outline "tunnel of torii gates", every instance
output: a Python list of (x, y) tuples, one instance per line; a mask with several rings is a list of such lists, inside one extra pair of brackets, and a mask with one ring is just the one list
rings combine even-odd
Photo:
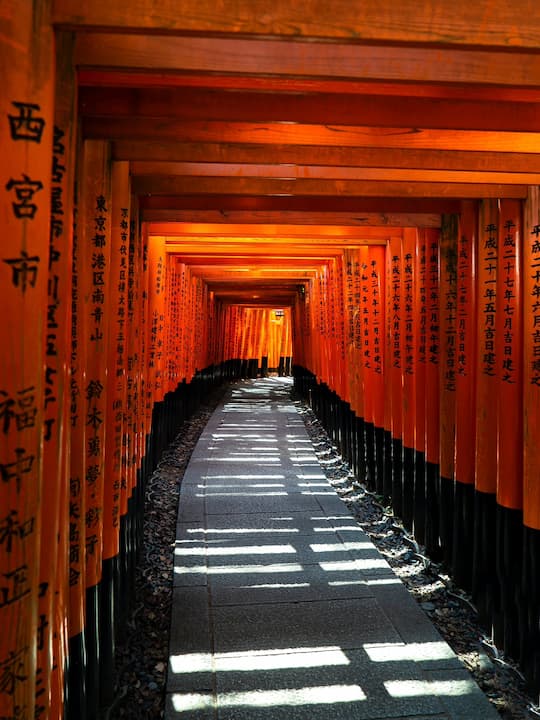
[(134, 569), (141, 549), (144, 487), (163, 449), (206, 392), (222, 382), (274, 372), (291, 375), (359, 477), (389, 501), (431, 556), (443, 562), (460, 586), (471, 593), (481, 619), (499, 647), (519, 662), (533, 690), (540, 688), (540, 203), (540, 78), (537, 4), (454, 1), (450, 24), (432, 3), (403, 2), (404, 24), (394, 3), (377, 2), (316, 4), (273, 1), (261, 17), (259, 3), (221, 2), (217, 18), (211, 1), (140, 0), (134, 10), (118, 0), (1, 1), (0, 222), (0, 718), (92, 718), (113, 699), (115, 645), (134, 601)]

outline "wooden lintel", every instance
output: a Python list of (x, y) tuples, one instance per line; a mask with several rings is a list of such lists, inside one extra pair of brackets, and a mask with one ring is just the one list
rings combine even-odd
[[(436, 228), (441, 226), (441, 215), (436, 213), (392, 212), (332, 212), (272, 210), (251, 211), (239, 210), (222, 211), (218, 210), (164, 210), (144, 209), (140, 218), (149, 223), (169, 224), (182, 223), (221, 223), (224, 229), (230, 224), (240, 224), (249, 223), (258, 224), (263, 227), (267, 224), (273, 226), (280, 223), (292, 224), (302, 227), (319, 227), (341, 225), (348, 225), (357, 232), (358, 228), (384, 225), (390, 227), (431, 227)], [(156, 234), (167, 234), (163, 231)]]
[(477, 49), (414, 47), (316, 42), (288, 42), (285, 52), (283, 44), (272, 40), (216, 37), (191, 37), (95, 33), (80, 33), (76, 39), (75, 62), (80, 67), (129, 68), (143, 70), (274, 76), (286, 79), (315, 78), (319, 81), (338, 79), (342, 81), (379, 81), (433, 83), (461, 83), (481, 85), (536, 87), (540, 86), (540, 57), (536, 53), (514, 52), (510, 63), (506, 54)]
[[(322, 259), (328, 255), (339, 255), (344, 247), (354, 247), (370, 244), (384, 244), (390, 236), (390, 229), (386, 236), (376, 237), (369, 237), (345, 240), (340, 243), (311, 243), (307, 240), (295, 241), (291, 238), (289, 243), (274, 243), (267, 239), (254, 239), (250, 245), (231, 238), (227, 241), (217, 242), (212, 237), (205, 241), (200, 238), (192, 242), (186, 241), (179, 238), (168, 238), (166, 244), (166, 252), (181, 252), (185, 255), (207, 260), (213, 257), (232, 259), (236, 262), (245, 262), (252, 258), (258, 258), (261, 263), (265, 264), (278, 262), (288, 263), (292, 260), (302, 262), (307, 258), (311, 259), (316, 258)], [(397, 235), (401, 232), (396, 230)]]
[(241, 224), (205, 223), (154, 222), (147, 224), (148, 234), (160, 236), (167, 238), (180, 238), (190, 242), (194, 242), (201, 237), (218, 242), (226, 242), (231, 238), (238, 239), (242, 242), (251, 242), (271, 239), (273, 241), (297, 242), (307, 238), (311, 242), (342, 242), (360, 237), (386, 237), (389, 231), (387, 225), (370, 226), (360, 230), (356, 227), (343, 225), (329, 225), (306, 227), (282, 223), (276, 223), (261, 225), (245, 223)]
[(475, 99), (475, 90), (470, 89), (470, 99), (451, 99), (408, 96), (402, 87), (397, 95), (358, 94), (237, 92), (205, 90), (198, 88), (152, 88), (148, 89), (122, 88), (93, 88), (81, 88), (79, 95), (79, 110), (84, 116), (121, 117), (174, 118), (181, 121), (192, 120), (214, 120), (258, 122), (286, 121), (313, 124), (353, 125), (359, 122), (365, 126), (393, 127), (398, 117), (400, 125), (417, 127), (540, 132), (540, 103), (521, 102), (517, 111), (515, 102), (504, 102), (498, 97), (491, 101)]
[(250, 144), (202, 143), (167, 142), (158, 140), (136, 141), (123, 140), (112, 143), (113, 158), (119, 160), (187, 163), (236, 163), (246, 165), (276, 163), (277, 159), (283, 164), (353, 167), (381, 167), (443, 170), (540, 173), (540, 154), (531, 153), (442, 150), (407, 148), (375, 148), (363, 146), (356, 147), (293, 145), (277, 145), (271, 146)]
[(135, 161), (130, 164), (131, 174), (135, 176), (153, 176), (158, 175), (170, 177), (203, 178), (249, 178), (262, 178), (278, 180), (288, 179), (301, 180), (389, 181), (444, 183), (474, 183), (540, 185), (540, 173), (439, 170), (426, 169), (378, 168), (314, 165), (288, 165), (282, 164), (248, 165), (236, 163), (184, 163), (140, 161)]
[(108, 29), (192, 35), (235, 35), (271, 37), (291, 39), (314, 38), (355, 42), (363, 41), (393, 43), (462, 45), (474, 47), (527, 48), (537, 49), (540, 45), (540, 16), (530, 0), (515, 0), (511, 4), (500, 0), (455, 0), (451, 5), (431, 0), (420, 2), (413, 0), (366, 0), (362, 2), (342, 0), (331, 3), (321, 0), (273, 0), (269, 2), (262, 0), (221, 0), (218, 7), (214, 0), (140, 0), (128, 3), (123, 0), (95, 0), (83, 4), (78, 0), (53, 0), (51, 17), (54, 24), (64, 28)]
[(223, 222), (227, 222), (229, 218), (233, 217), (232, 213), (243, 211), (251, 214), (272, 211), (292, 211), (306, 213), (305, 223), (309, 223), (312, 216), (328, 214), (332, 225), (336, 213), (348, 213), (361, 219), (370, 214), (411, 213), (451, 213), (460, 211), (460, 204), (458, 200), (450, 198), (371, 197), (319, 196), (266, 196), (224, 195), (166, 195), (146, 196), (139, 197), (140, 210), (178, 210), (203, 211), (203, 216), (210, 218), (209, 212), (215, 210), (219, 212)]
[(225, 194), (278, 196), (282, 195), (363, 197), (361, 196), (460, 198), (525, 198), (527, 194), (527, 186), (480, 183), (424, 182), (381, 180), (353, 180), (246, 178), (242, 177), (226, 178), (206, 178), (175, 176), (138, 176), (133, 179), (132, 192), (141, 195), (198, 194)]
[[(111, 140), (158, 140), (193, 142), (316, 145), (351, 147), (413, 148), (419, 149), (482, 151), (530, 153), (540, 153), (540, 133), (441, 129), (414, 127), (373, 127), (361, 125), (313, 125), (298, 123), (262, 123), (211, 121), (199, 122), (195, 121), (177, 122), (173, 119), (163, 118), (154, 119), (140, 118), (103, 118), (91, 117), (82, 119), (83, 135), (87, 138)], [(275, 161), (282, 162), (278, 156)]]
[(387, 80), (368, 81), (355, 79), (288, 77), (276, 76), (193, 72), (100, 67), (78, 67), (77, 74), (79, 87), (120, 88), (196, 88), (217, 91), (235, 91), (289, 93), (325, 93), (333, 95), (386, 95), (401, 96), (405, 91), (408, 97), (439, 98), (461, 100), (470, 100), (472, 94), (475, 100), (491, 102), (498, 99), (502, 102), (536, 103), (540, 101), (540, 86), (490, 85), (471, 84), (465, 81), (461, 83), (410, 82), (406, 84)]
[(180, 245), (173, 244), (167, 247), (167, 253), (180, 257), (182, 261), (200, 268), (218, 266), (228, 272), (244, 272), (244, 279), (249, 279), (249, 273), (253, 267), (263, 271), (272, 269), (281, 273), (286, 273), (299, 269), (304, 270), (315, 267), (329, 258), (341, 256), (342, 248), (330, 248), (327, 252), (316, 254), (315, 253), (299, 255), (294, 254), (277, 257), (259, 254), (251, 254), (247, 255), (235, 254), (232, 250), (227, 253), (220, 254), (216, 253), (205, 255), (199, 255), (188, 252)]

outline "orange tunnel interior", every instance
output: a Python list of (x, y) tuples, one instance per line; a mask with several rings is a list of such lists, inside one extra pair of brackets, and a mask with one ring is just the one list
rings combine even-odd
[(132, 570), (140, 548), (145, 481), (167, 443), (204, 394), (219, 383), (274, 373), (293, 376), (296, 390), (309, 402), (357, 475), (389, 502), (421, 543), (472, 596), (483, 622), (499, 646), (520, 663), (531, 688), (540, 689), (540, 115), (540, 17), (526, 0), (507, 4), (454, 1), (451, 15), (430, 2), (335, 3), (259, 3), (225, 0), (218, 11), (207, 1), (139, 0), (133, 8), (119, 0), (41, 0), (30, 4), (4, 0), (0, 20), (2, 190), (0, 412), (0, 717), (80, 718), (94, 719), (110, 702), (115, 629), (108, 608), (120, 586), (129, 597)]

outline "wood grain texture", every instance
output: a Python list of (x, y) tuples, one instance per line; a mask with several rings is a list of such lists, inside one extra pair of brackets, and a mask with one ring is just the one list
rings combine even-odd
[(540, 173), (540, 154), (528, 153), (420, 149), (416, 148), (387, 148), (362, 146), (350, 147), (319, 145), (292, 145), (277, 144), (273, 146), (236, 143), (200, 143), (152, 140), (121, 140), (112, 142), (112, 150), (114, 159), (140, 161), (225, 163), (264, 164), (279, 162), (288, 164), (348, 167), (381, 167), (462, 171), (482, 171)]
[(251, 223), (224, 224), (210, 223), (153, 222), (148, 224), (148, 234), (194, 240), (203, 235), (210, 241), (224, 242), (230, 237), (239, 238), (241, 242), (251, 242), (271, 238), (272, 242), (293, 244), (309, 238), (309, 243), (342, 243), (361, 239), (374, 238), (386, 238), (391, 230), (381, 222), (375, 226), (371, 226), (360, 229), (349, 225), (327, 225), (319, 227), (304, 227), (291, 224), (279, 223), (267, 224), (263, 226)]
[(208, 178), (173, 176), (138, 176), (133, 179), (133, 191), (139, 195), (182, 194), (211, 194), (215, 193), (247, 195), (289, 195), (344, 196), (431, 197), (472, 198), (526, 198), (528, 188), (524, 185), (508, 185), (479, 183), (423, 182), (384, 180), (379, 181), (311, 179), (289, 179), (229, 177)]
[(487, 50), (438, 47), (401, 47), (313, 42), (288, 42), (285, 48), (283, 41), (236, 38), (160, 36), (150, 35), (124, 35), (108, 33), (83, 33), (78, 36), (76, 48), (76, 63), (82, 67), (129, 68), (186, 72), (231, 73), (243, 75), (268, 75), (283, 78), (306, 78), (372, 81), (407, 81), (423, 83), (454, 83), (508, 85), (536, 87), (540, 84), (540, 55), (528, 52), (513, 52), (511, 56)]
[(516, 0), (512, 4), (496, 0), (455, 0), (451, 5), (433, 0), (401, 0), (398, 5), (392, 0), (339, 0), (329, 3), (324, 0), (253, 0), (184, 0), (181, 4), (174, 0), (131, 0), (129, 5), (122, 0), (97, 0), (82, 4), (77, 0), (53, 0), (52, 22), (60, 26), (116, 29), (193, 34), (238, 34), (270, 37), (338, 39), (353, 41), (377, 41), (401, 43), (436, 43), (477, 46), (511, 48), (540, 46), (540, 18), (535, 0)]
[(227, 164), (201, 163), (175, 163), (143, 161), (130, 163), (132, 176), (149, 176), (154, 175), (183, 176), (187, 178), (262, 178), (281, 180), (287, 179), (294, 180), (313, 179), (311, 180), (378, 181), (428, 182), (439, 183), (480, 183), (534, 185), (540, 184), (540, 173), (460, 171), (421, 169), (347, 167), (335, 167), (316, 165), (286, 165), (281, 163), (273, 165), (248, 165), (235, 163)]
[(86, 116), (108, 117), (173, 118), (178, 121), (211, 120), (260, 122), (293, 122), (309, 124), (329, 124), (395, 127), (397, 117), (402, 126), (438, 128), (444, 129), (517, 131), (540, 132), (540, 103), (521, 102), (517, 108), (515, 102), (435, 98), (407, 97), (402, 88), (401, 95), (306, 93), (280, 93), (225, 91), (178, 87), (174, 88), (83, 88), (79, 94), (80, 113)]
[(360, 125), (316, 125), (297, 123), (260, 123), (213, 121), (188, 121), (179, 123), (170, 119), (116, 118), (82, 118), (83, 136), (94, 139), (169, 140), (191, 142), (229, 142), (267, 144), (321, 145), (348, 147), (360, 146), (452, 150), (540, 153), (540, 133), (452, 130), (396, 126), (383, 128)]
[(296, 225), (307, 229), (345, 224), (355, 229), (363, 227), (382, 225), (395, 228), (402, 227), (421, 227), (439, 228), (441, 223), (441, 215), (436, 213), (376, 212), (348, 212), (328, 211), (324, 212), (312, 211), (308, 213), (291, 210), (217, 210), (212, 208), (204, 210), (160, 209), (145, 208), (141, 214), (142, 220), (151, 223), (221, 223), (225, 233), (228, 224), (256, 223), (263, 227), (283, 222)]
[(207, 213), (213, 210), (219, 212), (224, 222), (236, 212), (241, 211), (250, 213), (294, 211), (305, 213), (305, 222), (309, 224), (313, 213), (331, 213), (332, 223), (336, 213), (354, 213), (361, 219), (368, 213), (388, 214), (393, 213), (451, 213), (460, 211), (460, 202), (454, 198), (406, 197), (383, 197), (311, 196), (273, 196), (209, 194), (205, 195), (187, 194), (185, 195), (141, 195), (139, 201), (141, 210), (186, 210)]

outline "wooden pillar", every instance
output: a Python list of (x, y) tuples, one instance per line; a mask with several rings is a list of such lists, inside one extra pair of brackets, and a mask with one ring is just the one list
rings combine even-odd
[(370, 279), (369, 256), (369, 247), (365, 245), (359, 249), (360, 275), (360, 302), (358, 310), (360, 315), (361, 333), (361, 352), (360, 361), (362, 365), (363, 383), (363, 409), (366, 467), (366, 483), (371, 490), (375, 490), (375, 436), (373, 416), (374, 401), (373, 370), (373, 347), (372, 328)]
[(480, 206), (478, 256), (477, 316), (476, 331), (477, 341), (476, 378), (476, 420), (475, 471), (476, 493), (474, 557), (473, 562), (473, 594), (481, 619), (486, 623), (492, 622), (494, 615), (499, 612), (500, 601), (496, 578), (495, 551), (496, 531), (495, 527), (496, 513), (497, 443), (497, 369), (498, 365), (495, 338), (497, 315), (498, 231), (499, 218), (498, 203), (493, 200), (483, 200)]
[(444, 561), (451, 568), (453, 548), (453, 514), (455, 489), (454, 466), (455, 436), (455, 405), (457, 381), (457, 265), (459, 224), (457, 215), (443, 216), (440, 245), (440, 350), (440, 455), (439, 464), (440, 486), (439, 527), (440, 540)]
[(363, 423), (363, 416), (362, 369), (360, 354), (355, 342), (355, 336), (357, 320), (360, 315), (359, 303), (356, 294), (360, 292), (355, 276), (355, 269), (357, 258), (357, 250), (345, 249), (344, 254), (343, 292), (344, 300), (344, 328), (348, 394), (351, 410), (352, 435), (351, 442), (352, 458), (351, 462), (353, 470), (360, 479), (364, 480), (362, 473), (365, 468), (365, 464), (360, 462), (364, 449), (364, 437), (363, 426), (360, 435), (359, 423)]
[[(121, 555), (120, 594), (126, 607), (133, 608), (135, 601), (135, 571), (137, 555), (143, 532), (142, 518), (144, 502), (144, 484), (148, 471), (148, 428), (146, 404), (147, 341), (146, 324), (148, 259), (147, 254), (147, 236), (141, 229), (136, 198), (132, 196), (130, 206), (131, 211), (129, 245), (128, 304), (129, 342), (127, 395), (126, 399), (128, 416), (123, 442), (125, 462), (127, 468), (126, 487), (122, 485), (121, 500)], [(118, 619), (125, 619), (125, 614), (120, 611)]]
[(107, 432), (105, 438), (105, 456), (103, 510), (103, 571), (100, 608), (101, 644), (100, 671), (100, 681), (102, 704), (108, 707), (114, 699), (114, 666), (116, 629), (115, 618), (117, 614), (116, 605), (121, 599), (117, 597), (120, 568), (120, 513), (122, 486), (126, 487), (126, 469), (122, 462), (124, 428), (126, 404), (127, 304), (129, 261), (129, 230), (130, 208), (129, 167), (128, 162), (113, 162), (111, 178), (112, 186), (110, 215), (111, 221), (109, 285), (109, 327), (107, 349), (107, 369), (106, 402)]
[(428, 331), (427, 278), (427, 241), (425, 229), (419, 229), (415, 252), (415, 274), (416, 280), (415, 287), (414, 310), (416, 331), (415, 360), (416, 381), (415, 386), (415, 419), (414, 438), (415, 460), (414, 485), (414, 534), (419, 543), (425, 544), (426, 510), (426, 459), (425, 448), (426, 426), (426, 374)]
[(500, 200), (498, 244), (497, 305), (497, 319), (496, 338), (498, 399), (497, 446), (497, 504), (498, 508), (497, 529), (497, 571), (499, 580), (503, 621), (503, 647), (510, 656), (518, 658), (524, 638), (523, 615), (523, 599), (520, 586), (522, 566), (523, 504), (523, 321), (522, 264), (523, 259), (522, 236), (522, 210), (520, 201)]
[(390, 501), (392, 494), (392, 476), (393, 472), (392, 453), (392, 385), (391, 381), (393, 358), (393, 336), (392, 313), (393, 297), (392, 274), (392, 255), (390, 243), (387, 242), (385, 250), (384, 284), (385, 288), (385, 300), (384, 307), (385, 311), (384, 356), (384, 365), (383, 369), (385, 380), (384, 405), (384, 449), (383, 472), (383, 494), (386, 500)]
[(80, 180), (78, 270), (79, 291), (81, 298), (81, 329), (85, 337), (86, 355), (84, 366), (85, 375), (81, 389), (86, 403), (84, 418), (86, 464), (83, 477), (86, 503), (85, 511), (86, 573), (86, 619), (88, 664), (87, 681), (87, 703), (89, 719), (97, 716), (100, 698), (100, 627), (99, 623), (103, 552), (103, 537), (106, 427), (108, 422), (107, 383), (108, 337), (111, 287), (110, 276), (111, 210), (110, 161), (108, 143), (88, 140), (83, 143)]
[(397, 236), (391, 239), (389, 244), (390, 262), (389, 266), (390, 276), (387, 281), (388, 288), (391, 293), (390, 314), (386, 321), (390, 324), (391, 340), (391, 367), (389, 379), (391, 386), (391, 422), (392, 444), (392, 502), (395, 513), (401, 517), (403, 509), (403, 364), (403, 332), (404, 328), (403, 317), (404, 308), (403, 297), (403, 271), (402, 238)]
[(530, 188), (525, 207), (523, 235), (523, 262), (524, 378), (523, 393), (524, 409), (523, 476), (524, 536), (523, 569), (521, 586), (526, 602), (526, 643), (522, 651), (522, 660), (526, 676), (531, 685), (538, 687), (540, 683), (540, 629), (538, 625), (538, 615), (540, 611), (540, 482), (540, 445), (538, 441), (538, 429), (540, 421), (540, 187)]
[(63, 718), (65, 701), (64, 693), (68, 651), (69, 564), (69, 519), (70, 429), (70, 383), (71, 325), (73, 205), (76, 145), (76, 87), (72, 60), (73, 36), (59, 32), (56, 37), (56, 66), (55, 115), (51, 180), (51, 218), (50, 231), (45, 383), (45, 428), (40, 575), (40, 585), (49, 589), (40, 595), (38, 646), (38, 665), (43, 683), (36, 694), (36, 717), (47, 717), (51, 720)]
[(439, 391), (439, 369), (441, 350), (439, 297), (440, 293), (439, 252), (440, 230), (427, 230), (426, 235), (426, 267), (427, 277), (426, 282), (427, 304), (427, 357), (425, 377), (426, 411), (426, 531), (425, 543), (428, 551), (436, 560), (440, 555), (441, 550), (439, 534), (439, 507), (440, 503), (439, 484), (439, 454), (440, 442), (439, 409), (440, 400)]
[(476, 257), (478, 241), (478, 215), (476, 203), (471, 202), (463, 203), (460, 224), (457, 259), (457, 309), (455, 431), (455, 491), (453, 553), (452, 564), (454, 578), (460, 586), (470, 590), (472, 583), (472, 549), (474, 541), (475, 463), (476, 403), (475, 391), (476, 385)]
[(368, 254), (371, 352), (372, 369), (371, 378), (373, 389), (373, 396), (372, 413), (374, 429), (374, 443), (375, 479), (376, 491), (380, 494), (384, 493), (383, 478), (385, 387), (384, 360), (385, 348), (385, 289), (384, 285), (385, 267), (385, 256), (386, 250), (384, 246), (370, 246)]
[[(0, 22), (0, 69), (2, 78), (0, 136), (2, 152), (0, 222), (1, 229), (0, 290), (4, 311), (0, 333), (0, 535), (3, 539), (0, 545), (0, 675), (3, 679), (0, 695), (0, 717), (13, 718), (23, 713), (34, 718), (35, 699), (41, 718), (49, 697), (50, 646), (46, 629), (51, 620), (48, 608), (43, 619), (43, 606), (38, 611), (39, 595), (54, 593), (54, 578), (40, 574), (41, 510), (43, 476), (44, 406), (46, 388), (45, 357), (47, 323), (51, 193), (51, 162), (53, 141), (54, 55), (52, 31), (49, 25), (50, 2), (21, 3), (8, 0), (3, 4)], [(40, 664), (46, 660), (45, 667), (37, 667), (37, 642), (41, 645), (41, 636), (49, 651), (40, 653)]]
[(402, 515), (404, 526), (411, 531), (413, 527), (414, 509), (414, 481), (415, 455), (414, 451), (416, 416), (416, 357), (417, 329), (415, 318), (415, 288), (417, 281), (415, 274), (415, 260), (417, 240), (417, 231), (413, 228), (403, 228), (402, 248), (402, 347), (403, 351), (402, 360), (403, 395), (402, 432), (403, 444), (403, 494)]

